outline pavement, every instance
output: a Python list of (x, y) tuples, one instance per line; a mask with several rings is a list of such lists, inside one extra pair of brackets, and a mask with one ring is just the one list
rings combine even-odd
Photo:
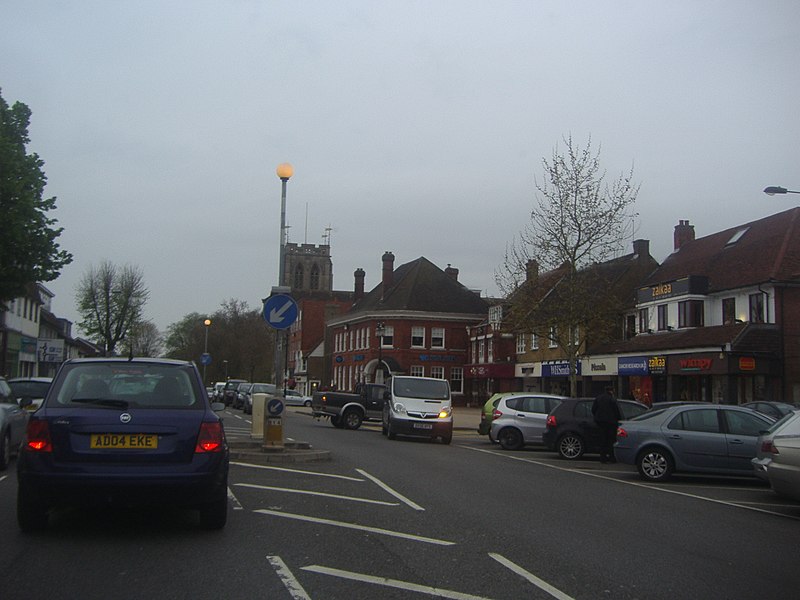
[[(243, 440), (229, 440), (231, 462), (241, 462), (264, 465), (294, 463), (323, 462), (332, 460), (331, 451), (315, 448), (309, 442), (295, 441), (284, 441), (283, 446), (277, 446), (263, 447), (263, 439), (253, 439)], [(480, 422), (481, 409), (476, 407), (458, 407), (453, 408), (454, 430), (459, 431), (476, 431)], [(302, 414), (312, 417), (310, 409), (298, 407), (292, 411), (296, 414)], [(372, 428), (380, 428), (380, 424), (376, 422), (365, 422), (361, 427)]]

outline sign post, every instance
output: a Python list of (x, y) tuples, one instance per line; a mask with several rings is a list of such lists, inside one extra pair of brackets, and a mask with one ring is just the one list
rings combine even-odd
[(282, 422), (282, 416), (284, 405), (282, 398), (285, 394), (285, 374), (284, 353), (288, 351), (288, 341), (285, 331), (296, 321), (299, 311), (297, 303), (289, 294), (291, 288), (281, 287), (274, 287), (271, 296), (264, 300), (263, 317), (268, 325), (276, 330), (275, 361), (275, 383), (281, 397), (272, 398), (267, 400), (266, 409), (264, 413), (264, 437), (263, 445), (264, 449), (283, 449), (284, 445)]
[(284, 404), (281, 398), (275, 397), (266, 399), (264, 415), (264, 429), (263, 448), (269, 450), (284, 449), (284, 442), (282, 422), (282, 415), (284, 408)]

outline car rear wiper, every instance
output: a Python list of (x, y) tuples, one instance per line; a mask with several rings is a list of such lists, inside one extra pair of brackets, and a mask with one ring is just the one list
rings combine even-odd
[(73, 403), (79, 403), (94, 404), (102, 406), (106, 406), (116, 408), (127, 409), (129, 406), (129, 402), (124, 400), (101, 398), (82, 398), (74, 398), (70, 401)]

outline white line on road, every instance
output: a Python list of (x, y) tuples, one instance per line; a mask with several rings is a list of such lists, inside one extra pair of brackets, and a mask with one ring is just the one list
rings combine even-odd
[(284, 472), (323, 477), (326, 477), (358, 482), (363, 482), (364, 480), (360, 478), (356, 478), (348, 476), (316, 472), (280, 467), (252, 464), (248, 463), (234, 462), (233, 461), (229, 464), (233, 465), (258, 469), (267, 470), (272, 470)]
[(228, 494), (227, 492), (228, 497), (231, 501), (234, 510), (243, 510), (243, 507), (234, 494), (230, 487), (228, 487)]
[(661, 487), (651, 484), (622, 480), (595, 472), (590, 472), (573, 468), (566, 468), (539, 461), (511, 455), (504, 454), (494, 451), (463, 446), (468, 449), (522, 462), (539, 465), (556, 470), (584, 475), (635, 487), (667, 493), (731, 507), (777, 516), (794, 520), (800, 520), (800, 517), (748, 506), (738, 503), (715, 499), (676, 490)]
[(360, 469), (355, 470), (372, 481), (387, 492), (400, 500), (415, 510), (424, 511), (425, 509), (394, 490), (384, 483), (375, 477)]
[(266, 556), (267, 559), (275, 570), (278, 576), (294, 600), (310, 600), (310, 598), (302, 586), (281, 558), (277, 556)]
[(445, 598), (455, 600), (489, 600), (484, 597), (436, 588), (393, 579), (378, 577), (315, 565), (300, 568), (304, 570), (360, 582), (367, 583), (435, 596), (438, 598)]
[(502, 556), (495, 553), (489, 553), (489, 556), (507, 568), (526, 579), (550, 595), (559, 600), (573, 600), (572, 597), (566, 594), (539, 578)]
[(271, 491), (278, 491), (290, 493), (301, 494), (337, 499), (374, 504), (388, 506), (399, 506), (399, 503), (392, 503), (381, 501), (340, 495), (320, 492), (268, 486), (244, 483), (237, 483), (236, 486), (246, 487)]
[(314, 523), (328, 525), (394, 537), (436, 545), (449, 546), (455, 545), (454, 542), (419, 536), (383, 529), (342, 522), (296, 514), (274, 511), (266, 509), (257, 509), (254, 512), (266, 515), (292, 519)]

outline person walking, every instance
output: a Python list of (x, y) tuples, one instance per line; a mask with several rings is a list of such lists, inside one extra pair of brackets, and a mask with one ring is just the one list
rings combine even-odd
[(615, 442), (617, 428), (622, 416), (616, 399), (614, 396), (614, 391), (612, 386), (607, 386), (604, 392), (596, 397), (592, 405), (592, 412), (595, 422), (600, 430), (601, 440), (600, 457), (601, 463), (616, 462), (613, 451), (613, 446)]

